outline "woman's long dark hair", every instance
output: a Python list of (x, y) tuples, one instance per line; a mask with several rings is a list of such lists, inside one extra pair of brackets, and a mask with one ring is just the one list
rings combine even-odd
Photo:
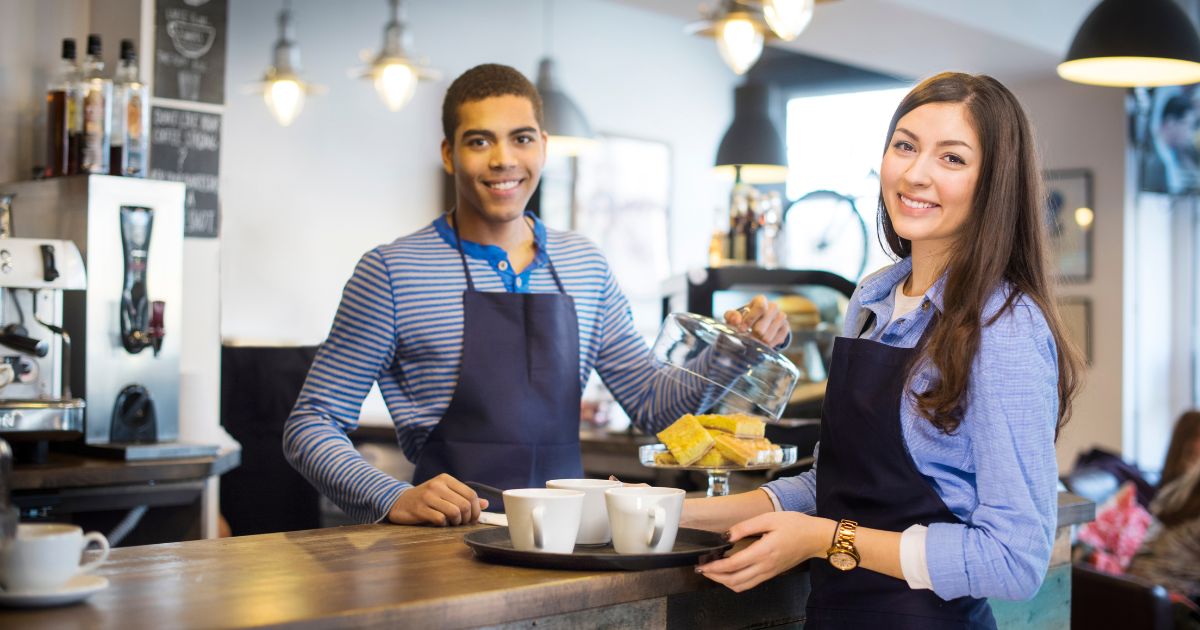
[(1200, 411), (1192, 410), (1184, 413), (1179, 417), (1173, 430), (1159, 484), (1159, 488), (1165, 487), (1185, 473), (1191, 466), (1200, 465), (1200, 462), (1189, 461), (1189, 451), (1191, 447), (1200, 437)]
[[(1029, 121), (1017, 98), (997, 80), (985, 75), (942, 73), (922, 81), (903, 99), (892, 118), (885, 143), (886, 154), (899, 119), (916, 108), (931, 103), (962, 103), (981, 144), (981, 163), (971, 209), (947, 261), (943, 300), (945, 310), (926, 340), (914, 368), (930, 361), (940, 376), (925, 392), (913, 392), (919, 411), (942, 432), (953, 433), (961, 423), (972, 364), (980, 346), (981, 328), (992, 323), (1025, 294), (1041, 309), (1057, 346), (1059, 415), (1055, 435), (1069, 418), (1071, 402), (1079, 387), (1082, 370), (1081, 355), (1067, 335), (1058, 310), (1047, 250), (1046, 205), (1039, 161)], [(891, 225), (881, 192), (879, 203), (879, 238), (900, 258), (911, 256), (911, 243), (899, 236)], [(1013, 288), (1002, 308), (987, 322), (982, 321), (983, 309), (990, 295), (1006, 280)]]

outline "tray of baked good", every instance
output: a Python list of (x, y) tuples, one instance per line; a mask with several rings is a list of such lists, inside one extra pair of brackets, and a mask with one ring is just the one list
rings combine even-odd
[(641, 570), (680, 566), (693, 566), (721, 558), (733, 544), (723, 540), (719, 533), (679, 527), (672, 551), (664, 553), (630, 554), (618, 554), (610, 543), (602, 546), (578, 546), (569, 554), (514, 549), (507, 526), (478, 530), (465, 534), (463, 540), (480, 560), (495, 563), (540, 568), (578, 570)]
[(794, 445), (773, 444), (765, 436), (765, 423), (760, 417), (744, 414), (686, 414), (656, 434), (661, 443), (642, 446), (639, 450), (639, 462), (647, 467), (715, 471), (759, 470), (787, 466), (796, 463), (797, 449)]

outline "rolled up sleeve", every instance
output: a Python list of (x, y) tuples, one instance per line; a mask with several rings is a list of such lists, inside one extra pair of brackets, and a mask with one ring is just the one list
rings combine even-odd
[(1039, 589), (1047, 571), (1056, 525), (1056, 466), (1054, 436), (1058, 415), (1057, 352), (1053, 337), (1039, 309), (1023, 301), (982, 330), (981, 342), (968, 387), (966, 409), (960, 430), (968, 433), (979, 502), (963, 523), (936, 523), (929, 526), (926, 542), (926, 556), (934, 592), (945, 600), (966, 596), (1019, 600), (1032, 598)]

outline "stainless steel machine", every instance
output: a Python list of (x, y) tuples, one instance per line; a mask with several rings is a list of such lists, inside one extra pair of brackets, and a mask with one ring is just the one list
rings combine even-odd
[(11, 238), (10, 196), (0, 197), (0, 435), (11, 441), (18, 459), (37, 462), (45, 459), (48, 441), (79, 439), (84, 428), (84, 401), (73, 396), (69, 374), (71, 353), (70, 335), (62, 328), (65, 291), (80, 292), (86, 288), (86, 277), (81, 256), (74, 243), (65, 240), (20, 238)]
[(131, 178), (88, 175), (0, 185), (0, 194), (15, 194), (12, 227), (20, 236), (69, 240), (76, 244), (88, 271), (88, 290), (63, 296), (64, 327), (72, 339), (70, 379), (75, 394), (86, 399), (86, 443), (110, 452), (104, 454), (131, 459), (189, 456), (216, 449), (176, 443), (179, 435), (180, 335), (183, 308), (182, 263), (185, 186), (181, 183)]

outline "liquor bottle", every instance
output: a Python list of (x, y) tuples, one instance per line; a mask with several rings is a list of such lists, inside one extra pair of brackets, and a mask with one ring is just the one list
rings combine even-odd
[(83, 64), (83, 74), (81, 84), (83, 112), (82, 118), (81, 171), (87, 173), (107, 174), (109, 170), (109, 153), (112, 95), (112, 81), (103, 76), (104, 64), (101, 57), (101, 38), (97, 35), (93, 34), (88, 36), (87, 55)]
[[(77, 102), (74, 96), (75, 86), (79, 79), (76, 61), (76, 41), (71, 38), (62, 39), (61, 60), (54, 78), (47, 87), (47, 163), (44, 173), (46, 177), (54, 177), (73, 173), (73, 167), (77, 164), (78, 142)], [(71, 161), (73, 148), (76, 161), (74, 165)]]
[(126, 39), (121, 42), (120, 62), (114, 76), (114, 94), (112, 112), (110, 162), (110, 174), (140, 177), (145, 177), (147, 168), (148, 146), (148, 87), (139, 80), (136, 50), (132, 40)]

